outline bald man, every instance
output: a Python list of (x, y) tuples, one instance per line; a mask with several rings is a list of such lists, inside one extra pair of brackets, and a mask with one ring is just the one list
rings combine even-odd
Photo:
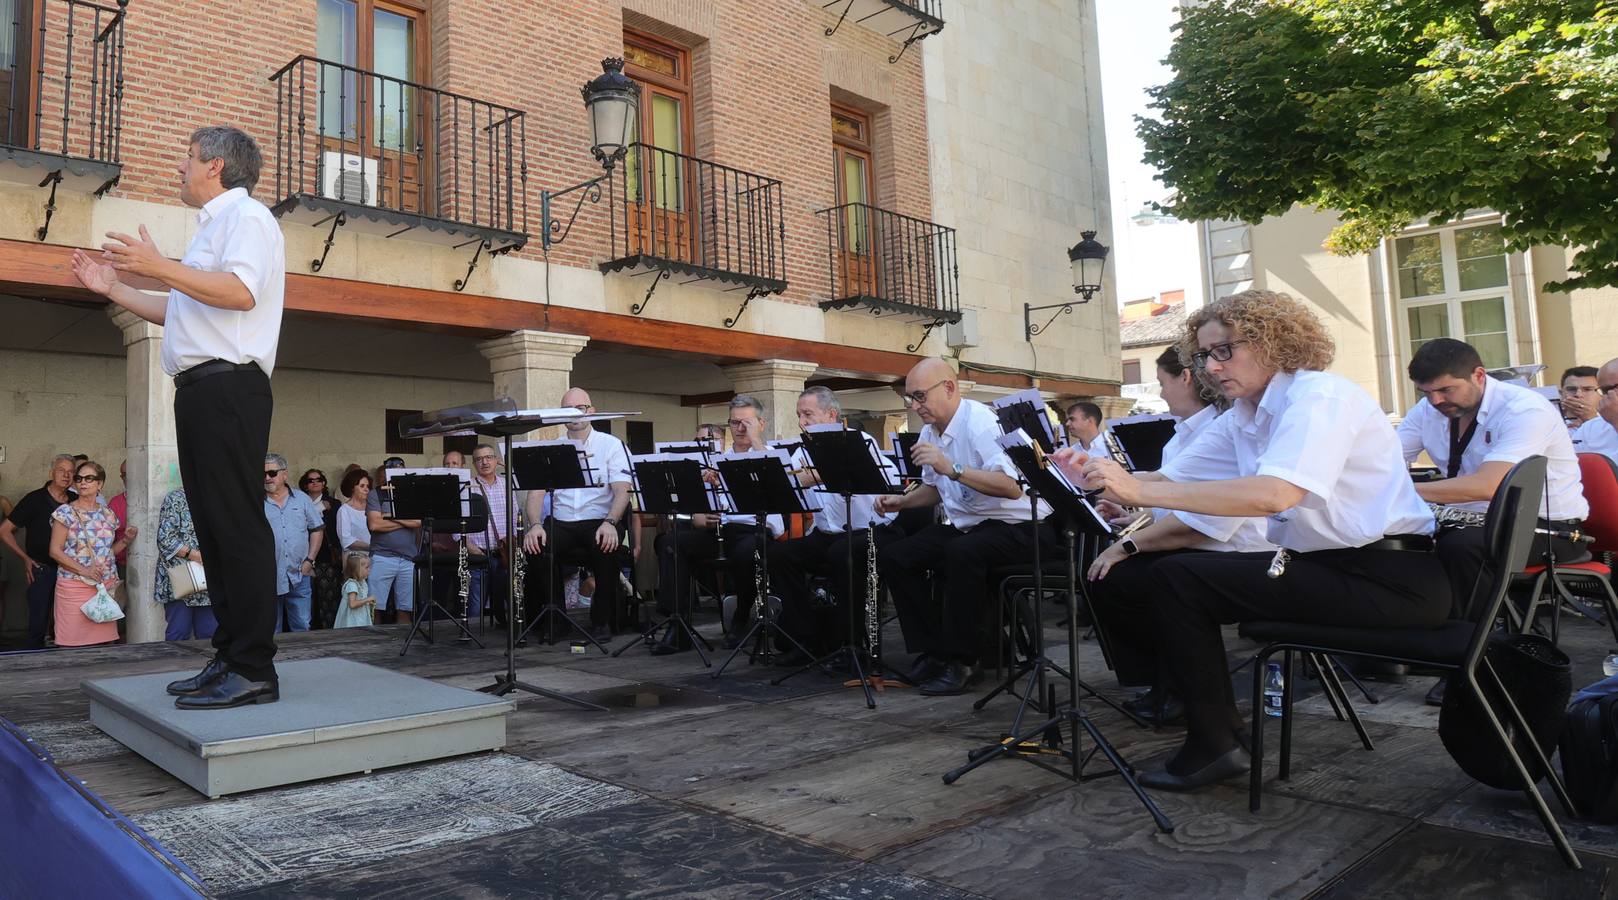
[[(563, 565), (582, 565), (594, 573), (596, 586), (590, 609), (591, 638), (605, 642), (628, 623), (619, 598), (619, 569), (628, 562), (619, 528), (628, 509), (631, 480), (628, 454), (623, 442), (610, 434), (596, 431), (588, 420), (566, 424), (566, 438), (584, 447), (590, 472), (603, 487), (555, 490), (550, 520), (542, 518), (546, 491), (529, 491), (524, 506), (528, 526), (522, 543), (531, 560), (529, 584), (541, 585), (538, 595), (545, 603), (560, 603), (563, 596), (561, 574)], [(560, 405), (588, 414), (596, 411), (587, 392), (573, 387), (564, 394)], [(544, 575), (551, 568), (545, 554), (557, 553), (554, 579)]]
[(1596, 380), (1600, 398), (1596, 408), (1597, 414), (1574, 430), (1571, 435), (1575, 451), (1600, 453), (1618, 465), (1618, 359), (1612, 359), (1598, 370)]
[[(996, 415), (987, 406), (961, 396), (954, 370), (942, 359), (926, 359), (908, 373), (903, 398), (925, 424), (910, 457), (922, 470), (923, 486), (902, 496), (884, 495), (874, 505), (879, 514), (941, 504), (950, 524), (932, 524), (882, 550), (878, 567), (894, 598), (908, 650), (920, 654), (904, 678), (928, 695), (965, 693), (977, 676), (978, 649), (983, 645), (995, 600), (986, 576), (991, 565), (1032, 561), (1035, 539), (1030, 506), (1017, 479), (1017, 470), (996, 441), (1001, 433)], [(1050, 509), (1040, 501), (1038, 534), (1052, 560), (1061, 550), (1055, 529), (1044, 521)], [(941, 608), (934, 605), (929, 576), (943, 580)]]

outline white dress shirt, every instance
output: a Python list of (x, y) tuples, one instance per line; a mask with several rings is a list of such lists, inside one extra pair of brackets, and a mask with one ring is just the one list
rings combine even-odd
[[(951, 462), (964, 468), (1001, 472), (1016, 481), (1021, 475), (997, 441), (1001, 433), (998, 417), (987, 405), (962, 397), (959, 408), (941, 435), (931, 423), (923, 426), (917, 442), (937, 445)], [(1014, 523), (1029, 522), (1030, 506), (1026, 496), (1010, 499), (990, 496), (976, 491), (929, 466), (922, 466), (921, 480), (939, 491), (944, 512), (954, 527), (965, 531), (991, 519)], [(1050, 507), (1041, 499), (1037, 515), (1042, 519), (1050, 514)]]
[(215, 358), (238, 364), (254, 362), (269, 376), (274, 368), (284, 306), (285, 260), (283, 233), (270, 211), (241, 188), (231, 188), (208, 202), (197, 212), (198, 229), (180, 262), (200, 271), (235, 273), (253, 297), (254, 307), (241, 311), (209, 306), (176, 289), (169, 292), (165, 313), (161, 360), (165, 372), (171, 376)]
[(1618, 429), (1598, 415), (1582, 424), (1570, 434), (1572, 445), (1576, 453), (1601, 453), (1618, 465)]
[[(1544, 455), (1547, 460), (1547, 490), (1539, 515), (1554, 520), (1583, 520), (1589, 513), (1573, 443), (1561, 418), (1547, 398), (1531, 389), (1486, 377), (1472, 439), (1462, 452), (1457, 475), (1473, 475), (1484, 463), (1501, 462), (1513, 465), (1532, 455)], [(1412, 408), (1397, 429), (1406, 462), (1413, 462), (1424, 449), (1442, 474), (1449, 472), (1451, 420), (1424, 398)], [(1487, 511), (1488, 500), (1449, 504), (1478, 512)]]
[[(813, 530), (827, 533), (842, 533), (846, 528), (847, 509), (842, 495), (824, 492), (816, 486), (815, 490), (822, 508), (814, 513)], [(872, 524), (873, 518), (876, 525), (889, 524), (896, 517), (895, 513), (877, 513), (873, 506), (878, 495), (854, 495), (851, 504), (855, 530), (863, 531)], [(810, 466), (811, 461), (804, 447), (800, 447), (792, 454), (795, 468), (802, 469)], [(897, 480), (897, 468), (889, 457), (881, 455), (882, 468)]]
[(1277, 372), (1258, 402), (1243, 398), (1208, 427), (1161, 471), (1173, 481), (1206, 481), (1238, 476), (1264, 475), (1278, 478), (1307, 492), (1299, 504), (1269, 517), (1266, 535), (1271, 544), (1302, 552), (1360, 547), (1389, 535), (1432, 534), (1435, 527), (1432, 513), (1413, 487), (1398, 438), (1380, 407), (1362, 388), (1336, 374), (1301, 369), (1295, 373)]
[[(1204, 537), (1188, 547), (1194, 549), (1222, 552), (1255, 552), (1276, 549), (1266, 536), (1268, 520), (1261, 517), (1221, 517), (1156, 508), (1152, 510), (1154, 520), (1159, 521), (1170, 514)], [(1165, 467), (1176, 457), (1181, 449), (1191, 446), (1222, 413), (1210, 404), (1192, 415), (1176, 422), (1174, 434), (1164, 446), (1162, 459)], [(1240, 477), (1232, 457), (1221, 479)]]
[(622, 441), (611, 435), (592, 428), (582, 444), (593, 480), (601, 482), (601, 487), (562, 489), (551, 492), (552, 513), (559, 522), (573, 522), (607, 518), (611, 510), (613, 493), (611, 488), (613, 484), (631, 484), (630, 465), (627, 452)]
[(1081, 440), (1075, 437), (1071, 441), (1071, 447), (1085, 453), (1093, 458), (1104, 459), (1112, 459), (1111, 452), (1105, 438), (1105, 429), (1099, 431), (1093, 440), (1087, 445)]

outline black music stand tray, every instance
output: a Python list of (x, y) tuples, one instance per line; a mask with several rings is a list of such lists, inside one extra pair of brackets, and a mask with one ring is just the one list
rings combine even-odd
[(769, 602), (768, 546), (770, 542), (766, 522), (768, 515), (787, 516), (811, 511), (803, 496), (803, 488), (790, 476), (778, 457), (769, 454), (748, 458), (715, 460), (734, 509), (737, 513), (754, 515), (759, 536), (756, 547), (758, 556), (756, 576), (761, 584), (754, 601), (760, 615), (711, 677), (718, 679), (741, 651), (753, 644), (748, 656), (750, 664), (762, 656), (766, 666), (774, 661), (772, 636), (779, 636), (805, 656), (813, 656), (800, 643), (777, 624)]
[[(703, 481), (702, 464), (698, 458), (632, 461), (634, 490), (640, 499), (640, 513), (667, 517), (677, 530), (679, 515), (713, 514), (712, 489)], [(674, 612), (661, 622), (650, 624), (642, 634), (611, 653), (615, 658), (638, 644), (651, 641), (660, 630), (683, 633), (691, 642), (706, 668), (713, 667), (708, 653), (713, 647), (689, 622), (689, 609), (682, 611), (679, 601), (678, 569), (680, 553), (673, 553), (676, 584), (668, 587), (675, 592)]]
[(1162, 456), (1164, 448), (1175, 433), (1175, 421), (1169, 417), (1149, 416), (1139, 416), (1113, 422), (1109, 429), (1127, 458), (1116, 460), (1131, 471), (1156, 471), (1162, 467)]
[[(392, 518), (417, 519), (423, 522), (422, 532), (427, 548), (427, 587), (425, 599), (400, 652), (401, 657), (407, 653), (413, 640), (419, 635), (430, 644), (435, 643), (432, 622), (435, 611), (444, 614), (462, 633), (461, 640), (469, 640), (483, 647), (466, 625), (438, 603), (433, 588), (433, 549), (431, 535), (439, 533), (463, 533), (468, 530), (481, 530), (483, 523), (464, 513), (463, 506), (467, 499), (456, 476), (448, 474), (423, 475), (400, 475), (389, 477), (388, 483), (392, 489)], [(424, 624), (428, 626), (426, 633), (421, 632)]]
[[(879, 656), (863, 662), (864, 651), (859, 640), (859, 607), (856, 601), (852, 515), (852, 504), (854, 495), (898, 494), (904, 490), (891, 480), (872, 453), (872, 444), (863, 432), (846, 428), (842, 430), (808, 431), (803, 433), (805, 451), (825, 493), (839, 494), (845, 508), (846, 548), (849, 569), (846, 599), (849, 611), (847, 644), (771, 682), (774, 686), (816, 667), (831, 667), (844, 662), (854, 678), (846, 686), (860, 685), (869, 709), (877, 708), (872, 686), (879, 690), (885, 687)], [(876, 585), (867, 585), (867, 591), (876, 590)], [(875, 547), (867, 547), (867, 553), (875, 552)], [(866, 644), (873, 639), (867, 631)], [(867, 661), (872, 675), (866, 675)]]
[[(1077, 621), (1079, 585), (1077, 573), (1077, 547), (1080, 534), (1100, 536), (1111, 532), (1106, 523), (1082, 495), (1075, 492), (1067, 480), (1048, 469), (1046, 460), (1030, 445), (1006, 447), (1007, 455), (1021, 472), (1028, 487), (1050, 503), (1064, 534), (1068, 566), (1067, 578), (1069, 691), (1067, 704), (1042, 723), (1011, 733), (1000, 741), (968, 752), (968, 763), (943, 775), (943, 782), (951, 784), (970, 771), (997, 758), (1019, 758), (1078, 783), (1116, 774), (1124, 780), (1163, 832), (1172, 832), (1175, 827), (1140, 785), (1134, 771), (1084, 712), (1080, 693)], [(1084, 773), (1084, 766), (1098, 752), (1103, 753), (1111, 767), (1108, 771)], [(1050, 737), (1059, 738), (1062, 725), (1072, 726), (1071, 747), (1050, 746)], [(1058, 755), (1071, 763), (1070, 773), (1045, 763), (1039, 756)], [(1081, 752), (1081, 728), (1096, 745), (1088, 752)], [(1026, 695), (1018, 714), (1019, 721), (1029, 699)], [(1036, 585), (1042, 584), (1042, 573), (1036, 568)]]
[[(513, 472), (520, 490), (542, 490), (548, 492), (601, 486), (594, 484), (586, 453), (582, 446), (564, 439), (559, 442), (514, 448), (507, 462), (508, 470)], [(558, 606), (559, 597), (552, 595), (555, 584), (556, 553), (554, 549), (555, 521), (554, 514), (548, 521), (551, 527), (544, 551), (546, 559), (546, 592), (548, 599), (544, 609), (518, 634), (517, 645), (524, 645), (529, 632), (545, 622), (545, 643), (554, 645), (557, 641), (555, 619), (559, 618), (605, 655), (608, 649), (565, 611), (565, 603)]]

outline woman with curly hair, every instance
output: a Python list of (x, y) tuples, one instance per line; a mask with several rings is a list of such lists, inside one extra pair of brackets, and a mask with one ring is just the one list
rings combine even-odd
[[(1172, 688), (1185, 702), (1187, 739), (1163, 771), (1145, 773), (1141, 784), (1165, 790), (1190, 790), (1248, 772), (1250, 762), (1226, 664), (1220, 625), (1255, 619), (1366, 627), (1437, 627), (1450, 611), (1450, 582), (1432, 549), (1433, 517), (1408, 476), (1399, 439), (1378, 403), (1350, 380), (1322, 371), (1332, 360), (1335, 344), (1312, 311), (1286, 294), (1250, 290), (1221, 299), (1191, 314), (1181, 350), (1234, 404), (1163, 468), (1161, 481), (1141, 480), (1110, 460), (1085, 460), (1082, 478), (1122, 505), (1155, 507), (1204, 517), (1267, 517), (1267, 539), (1285, 552), (1190, 553), (1165, 556), (1152, 566), (1149, 581), (1157, 649)], [(1273, 561), (1283, 563), (1277, 578), (1269, 575)]]

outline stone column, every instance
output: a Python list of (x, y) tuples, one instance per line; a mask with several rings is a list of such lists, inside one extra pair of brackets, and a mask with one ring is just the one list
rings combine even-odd
[[(531, 330), (520, 330), (479, 344), (478, 349), (489, 361), (493, 382), (493, 393), (496, 398), (507, 397), (515, 401), (519, 409), (559, 407), (562, 396), (570, 386), (572, 360), (590, 340), (587, 336)], [(541, 430), (542, 437), (553, 437), (553, 428)]]
[(161, 368), (161, 345), (163, 329), (117, 306), (109, 308), (109, 315), (121, 331), (126, 352), (126, 411), (127, 501), (128, 521), (140, 530), (127, 555), (126, 580), (127, 611), (126, 634), (129, 643), (163, 641), (165, 632), (164, 610), (152, 600), (158, 556), (157, 539), (158, 510), (166, 493), (181, 486), (173, 410), (174, 384)]
[(724, 367), (724, 372), (731, 382), (736, 393), (752, 395), (766, 405), (764, 415), (768, 431), (767, 440), (795, 437), (799, 432), (796, 411), (797, 401), (805, 386), (806, 379), (818, 369), (818, 364), (808, 362), (776, 359), (736, 364)]

